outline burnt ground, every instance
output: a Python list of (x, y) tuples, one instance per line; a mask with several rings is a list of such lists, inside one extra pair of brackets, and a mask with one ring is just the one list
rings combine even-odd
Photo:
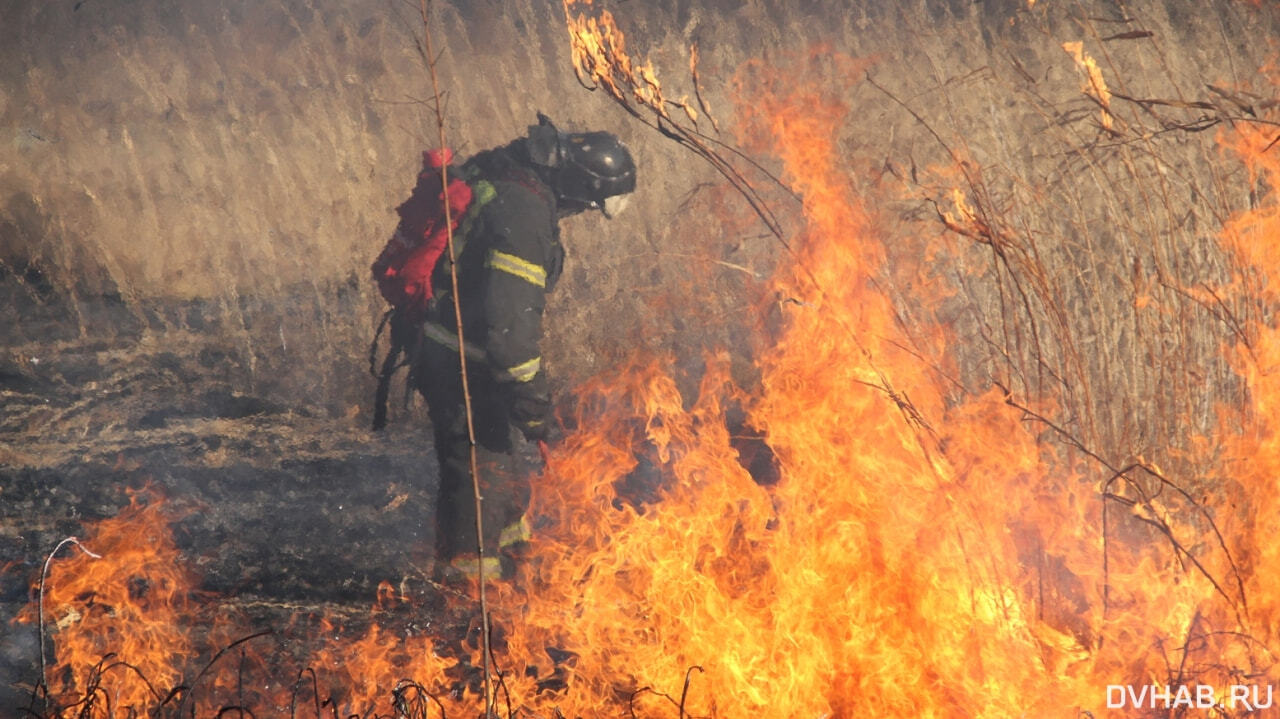
[(293, 401), (244, 391), (247, 359), (201, 316), (211, 310), (197, 305), (141, 308), (112, 296), (67, 301), (33, 280), (0, 273), (0, 403), (0, 576), (0, 716), (27, 699), (22, 688), (38, 676), (38, 650), (33, 627), (10, 622), (29, 598), (45, 556), (66, 536), (84, 536), (87, 523), (114, 515), (129, 502), (129, 490), (152, 486), (182, 515), (171, 527), (187, 562), (203, 578), (200, 588), (222, 597), (220, 605), (244, 612), (251, 627), (277, 629), (308, 612), (367, 614), (380, 581), (398, 582), (424, 564), (431, 508), (427, 498), (436, 478), (426, 425), (400, 420), (378, 435), (367, 431), (363, 418), (338, 415), (304, 394)]

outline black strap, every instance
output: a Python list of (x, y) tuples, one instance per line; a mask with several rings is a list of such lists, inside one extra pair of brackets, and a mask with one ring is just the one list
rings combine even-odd
[[(378, 380), (375, 396), (372, 427), (375, 431), (383, 429), (387, 423), (389, 391), (393, 376), (402, 367), (409, 367), (405, 390), (405, 407), (418, 381), (418, 366), (424, 339), (421, 322), (412, 319), (392, 308), (385, 313), (380, 323), (370, 350), (370, 371)], [(383, 331), (389, 327), (389, 347), (379, 370), (375, 371), (377, 343)]]
[(372, 429), (376, 431), (384, 428), (387, 422), (387, 403), (391, 379), (397, 368), (397, 362), (403, 348), (398, 344), (395, 330), (390, 332), (390, 345), (382, 363), (380, 372), (375, 370), (378, 341), (384, 331), (392, 321), (395, 309), (390, 309), (383, 315), (370, 348), (370, 373), (378, 379), (375, 395)]

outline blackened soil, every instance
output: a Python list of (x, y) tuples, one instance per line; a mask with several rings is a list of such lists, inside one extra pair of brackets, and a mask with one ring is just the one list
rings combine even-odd
[(30, 684), (39, 651), (33, 628), (10, 621), (28, 600), (45, 557), (66, 536), (85, 536), (86, 524), (117, 514), (129, 501), (129, 491), (152, 486), (181, 517), (171, 526), (186, 561), (223, 606), (238, 606), (267, 628), (285, 625), (300, 611), (367, 611), (382, 580), (397, 584), (426, 565), (430, 543), (430, 491), (437, 480), (425, 423), (401, 420), (377, 435), (367, 430), (367, 414), (335, 415), (320, 398), (268, 396), (255, 393), (254, 358), (225, 334), (191, 318), (192, 308), (138, 308), (111, 297), (69, 300), (38, 291), (0, 270), (0, 716), (16, 704), (14, 684)]

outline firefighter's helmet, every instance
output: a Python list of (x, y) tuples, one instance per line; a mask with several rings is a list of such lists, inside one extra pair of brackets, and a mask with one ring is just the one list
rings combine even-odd
[(529, 127), (529, 143), (530, 157), (534, 162), (551, 170), (549, 176), (562, 206), (599, 209), (610, 215), (605, 201), (633, 192), (636, 186), (636, 167), (631, 154), (619, 138), (608, 132), (563, 133), (558, 130), (545, 115), (538, 113), (539, 125)]

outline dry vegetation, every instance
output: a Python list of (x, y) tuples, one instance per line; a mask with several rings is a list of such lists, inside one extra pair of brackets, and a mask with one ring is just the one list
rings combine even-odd
[[(850, 178), (888, 223), (905, 223), (922, 245), (950, 247), (937, 267), (959, 292), (937, 312), (958, 329), (962, 375), (972, 388), (994, 379), (1019, 395), (1059, 397), (1066, 426), (1116, 461), (1152, 453), (1187, 428), (1203, 430), (1213, 405), (1234, 391), (1216, 351), (1247, 309), (1221, 304), (1212, 292), (1227, 279), (1227, 266), (1211, 239), (1224, 218), (1249, 205), (1251, 187), (1214, 143), (1215, 130), (1266, 112), (1268, 91), (1256, 71), (1266, 63), (1274, 13), (1226, 1), (1209, 3), (997, 3), (797, 10), (762, 2), (668, 3), (640, 15), (617, 9), (632, 46), (650, 55), (674, 97), (693, 94), (686, 63), (691, 46), (699, 48), (702, 92), (730, 142), (738, 103), (751, 104), (750, 79), (734, 76), (755, 55), (850, 109), (843, 139)], [(14, 137), (0, 172), (0, 258), (9, 271), (73, 291), (80, 336), (111, 334), (82, 307), (107, 294), (132, 307), (145, 334), (189, 328), (191, 308), (243, 356), (249, 389), (304, 398), (334, 414), (350, 414), (367, 401), (362, 359), (379, 305), (365, 274), (431, 132), (413, 12), (384, 3), (219, 3), (168, 9), (152, 3), (57, 5), (10, 2), (6, 8), (3, 116)], [(657, 133), (637, 125), (600, 93), (584, 93), (570, 70), (561, 12), (528, 3), (436, 3), (450, 138), (465, 153), (518, 135), (539, 108), (569, 127), (602, 127), (619, 132), (636, 148), (645, 175), (633, 211), (615, 223), (584, 217), (566, 227), (572, 263), (553, 305), (548, 353), (566, 384), (605, 368), (636, 345), (675, 352), (694, 365), (704, 347), (727, 343), (741, 350), (761, 308), (762, 283), (782, 252), (735, 195), (716, 185), (717, 175)], [(817, 42), (842, 55), (871, 59), (865, 77), (804, 54)], [(1110, 93), (1105, 105), (1063, 43), (1082, 42)], [(973, 210), (944, 237), (940, 212), (960, 218), (953, 191)], [(149, 315), (142, 307), (153, 300), (189, 309)], [(771, 206), (785, 218), (799, 206), (780, 193)], [(905, 313), (914, 299), (908, 277), (899, 286)], [(43, 338), (20, 328), (14, 349)]]
[[(901, 327), (961, 398), (999, 387), (1016, 403), (1042, 414), (1044, 437), (1070, 449), (1099, 478), (1140, 462), (1194, 494), (1213, 480), (1209, 453), (1190, 460), (1182, 450), (1214, 427), (1218, 405), (1239, 405), (1243, 389), (1221, 350), (1243, 339), (1267, 308), (1232, 285), (1257, 279), (1223, 252), (1216, 238), (1227, 219), (1256, 205), (1266, 191), (1218, 141), (1233, 125), (1276, 123), (1275, 88), (1264, 75), (1280, 25), (1277, 9), (1237, 0), (907, 2), (803, 3), (763, 0), (611, 4), (631, 47), (652, 59), (669, 97), (699, 97), (720, 126), (703, 132), (748, 151), (760, 168), (742, 166), (784, 230), (777, 238), (710, 166), (630, 116), (601, 92), (585, 92), (572, 71), (561, 8), (537, 0), (458, 2), (432, 6), (451, 140), (463, 154), (511, 139), (542, 109), (565, 127), (615, 130), (637, 151), (643, 175), (630, 210), (614, 221), (582, 216), (564, 225), (570, 263), (548, 313), (547, 362), (564, 392), (638, 350), (667, 354), (694, 379), (707, 349), (729, 347), (737, 381), (751, 384), (753, 343), (766, 341), (787, 298), (770, 295), (769, 276), (792, 257), (785, 237), (801, 225), (799, 199), (768, 178), (781, 166), (748, 118), (760, 96), (811, 87), (843, 115), (836, 159), (871, 220), (863, 242), (881, 243), (888, 262), (877, 282), (892, 296)], [(367, 349), (382, 306), (367, 273), (433, 134), (415, 8), (392, 2), (311, 0), (57, 4), (0, 0), (0, 124), (11, 134), (0, 153), (0, 273), (9, 315), (0, 334), (0, 375), (7, 400), (0, 465), (21, 468), (31, 484), (80, 459), (96, 472), (163, 445), (136, 465), (159, 474), (171, 459), (227, 473), (226, 502), (276, 465), (297, 459), (296, 475), (409, 475), (420, 458), (406, 451), (373, 468), (347, 463), (369, 447)], [(157, 410), (132, 403), (138, 387), (179, 400)], [(393, 438), (420, 443), (421, 407), (399, 412), (420, 425)], [(699, 57), (697, 88), (687, 68), (693, 46)], [(64, 403), (23, 402), (66, 390)]]

